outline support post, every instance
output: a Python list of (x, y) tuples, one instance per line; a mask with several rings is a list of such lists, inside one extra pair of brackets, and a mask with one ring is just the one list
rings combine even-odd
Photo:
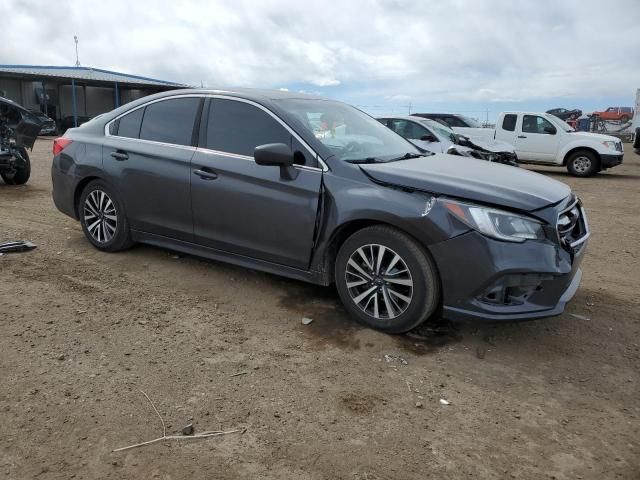
[(48, 107), (47, 103), (46, 87), (45, 82), (43, 79), (41, 82), (43, 96), (42, 94), (42, 103), (44, 104), (42, 109), (41, 110), (44, 114), (48, 116)]
[(77, 127), (77, 104), (75, 84), (75, 79), (72, 78), (71, 82), (72, 90), (72, 103), (73, 113), (74, 123), (74, 127)]
[(119, 93), (119, 89), (118, 82), (114, 82), (114, 108), (118, 108), (120, 106)]

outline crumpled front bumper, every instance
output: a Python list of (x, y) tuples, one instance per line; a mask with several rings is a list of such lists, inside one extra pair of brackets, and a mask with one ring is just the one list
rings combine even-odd
[(571, 253), (552, 241), (541, 242), (529, 241), (522, 243), (512, 243), (497, 241), (473, 231), (429, 247), (438, 267), (442, 283), (444, 317), (453, 320), (464, 320), (468, 319), (517, 321), (560, 315), (579, 287), (582, 275), (580, 265), (586, 249), (586, 241)]

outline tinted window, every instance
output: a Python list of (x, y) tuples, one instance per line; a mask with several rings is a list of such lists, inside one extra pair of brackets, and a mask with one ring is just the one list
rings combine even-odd
[(545, 128), (549, 128), (555, 131), (555, 127), (548, 121), (544, 118), (539, 116), (531, 115), (524, 115), (523, 120), (522, 131), (526, 133), (549, 134), (545, 130)]
[(504, 117), (502, 127), (503, 130), (512, 131), (516, 130), (515, 129), (517, 119), (517, 115), (515, 114), (506, 114)]
[(144, 111), (144, 107), (136, 110), (129, 114), (125, 115), (118, 120), (118, 124), (116, 133), (118, 136), (132, 138), (139, 138), (140, 128), (143, 115)]
[(391, 121), (391, 129), (400, 135), (406, 138), (411, 139), (419, 139), (423, 136), (430, 134), (425, 128), (413, 122), (401, 119), (395, 119)]
[(219, 99), (213, 99), (210, 104), (205, 147), (215, 150), (249, 156), (253, 156), (255, 147), (270, 143), (284, 143), (291, 146), (291, 135), (286, 129), (267, 113), (252, 105), (239, 101)]
[(200, 98), (185, 98), (165, 100), (150, 104), (146, 107), (140, 131), (140, 139), (149, 140), (180, 145), (191, 145), (194, 126)]

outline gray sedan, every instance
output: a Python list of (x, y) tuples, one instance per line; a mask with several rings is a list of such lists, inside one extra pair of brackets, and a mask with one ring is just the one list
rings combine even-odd
[(97, 249), (114, 252), (142, 242), (323, 285), (335, 285), (347, 311), (364, 324), (387, 332), (400, 333), (441, 314), (452, 319), (520, 320), (560, 314), (579, 286), (581, 261), (589, 233), (581, 203), (566, 185), (536, 173), (463, 157), (452, 163), (450, 156), (426, 153), (364, 113), (344, 103), (290, 92), (239, 89), (235, 90), (179, 90), (142, 98), (70, 130), (54, 142), (52, 173), (54, 202), (60, 211), (80, 221), (86, 237)]

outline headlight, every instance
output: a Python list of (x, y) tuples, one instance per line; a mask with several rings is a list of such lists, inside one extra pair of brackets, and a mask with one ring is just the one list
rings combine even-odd
[(472, 228), (487, 236), (500, 240), (515, 242), (523, 242), (528, 239), (543, 239), (545, 236), (542, 223), (532, 218), (501, 210), (456, 202), (449, 200), (444, 200), (442, 204), (456, 217)]
[(616, 148), (616, 141), (603, 141), (602, 144), (607, 148), (615, 150)]

